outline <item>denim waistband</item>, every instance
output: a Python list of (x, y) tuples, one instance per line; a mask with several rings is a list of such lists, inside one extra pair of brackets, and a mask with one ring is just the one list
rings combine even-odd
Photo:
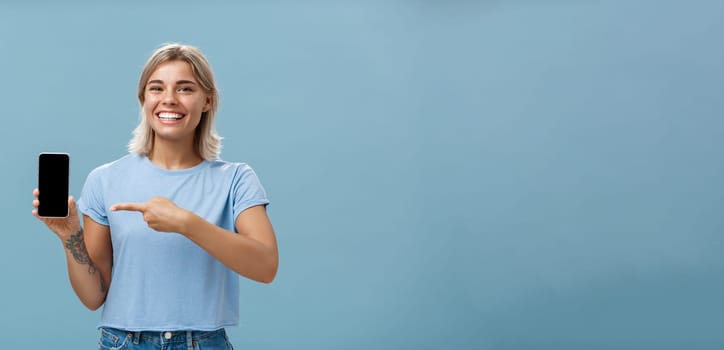
[(121, 338), (125, 337), (135, 344), (143, 343), (162, 344), (181, 344), (186, 343), (190, 348), (194, 341), (198, 341), (207, 338), (217, 336), (226, 337), (225, 330), (224, 328), (212, 331), (129, 331), (103, 327), (102, 329)]

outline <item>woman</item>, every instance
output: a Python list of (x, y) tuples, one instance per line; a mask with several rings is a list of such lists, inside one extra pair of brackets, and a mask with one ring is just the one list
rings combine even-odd
[(34, 190), (33, 214), (45, 223), (64, 243), (70, 282), (79, 299), (92, 311), (104, 305), (99, 327), (101, 331), (100, 348), (148, 349), (177, 348), (232, 349), (223, 327), (238, 325), (239, 302), (238, 275), (269, 284), (277, 274), (278, 254), (274, 231), (266, 212), (267, 197), (254, 171), (247, 164), (226, 162), (218, 159), (221, 138), (214, 131), (213, 122), (218, 106), (218, 95), (211, 69), (203, 54), (196, 48), (188, 45), (170, 44), (157, 49), (145, 65), (139, 82), (138, 97), (142, 111), (142, 118), (129, 145), (130, 154), (94, 169), (88, 176), (77, 205), (83, 217), (82, 228), (73, 198), (69, 197), (70, 215), (66, 218), (40, 218), (37, 213), (38, 189)]

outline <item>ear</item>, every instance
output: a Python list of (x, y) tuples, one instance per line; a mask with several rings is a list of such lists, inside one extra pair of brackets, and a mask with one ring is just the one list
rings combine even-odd
[(207, 95), (204, 107), (202, 111), (204, 112), (208, 112), (211, 108), (212, 95)]

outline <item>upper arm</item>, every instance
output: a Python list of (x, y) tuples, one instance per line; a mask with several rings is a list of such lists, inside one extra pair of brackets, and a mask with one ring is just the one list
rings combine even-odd
[(276, 260), (278, 256), (277, 244), (273, 227), (266, 211), (266, 207), (263, 205), (257, 205), (246, 209), (239, 214), (236, 219), (235, 224), (236, 229), (239, 234), (246, 236), (260, 243), (268, 249)]
[(95, 267), (99, 270), (106, 281), (110, 284), (110, 279), (113, 257), (112, 245), (110, 231), (109, 227), (98, 223), (88, 216), (83, 214), (84, 228), (84, 240), (88, 254)]

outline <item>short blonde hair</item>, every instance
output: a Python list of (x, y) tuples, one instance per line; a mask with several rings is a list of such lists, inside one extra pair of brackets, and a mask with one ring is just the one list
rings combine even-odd
[(154, 132), (147, 117), (143, 111), (143, 106), (145, 99), (145, 87), (152, 74), (160, 64), (170, 61), (183, 61), (189, 63), (196, 79), (206, 94), (210, 97), (211, 101), (209, 110), (202, 113), (200, 122), (196, 129), (194, 139), (194, 148), (203, 159), (210, 160), (216, 159), (220, 156), (222, 138), (215, 132), (214, 121), (219, 102), (219, 98), (212, 70), (206, 58), (198, 48), (188, 45), (173, 43), (160, 46), (151, 56), (146, 63), (140, 77), (138, 87), (138, 97), (141, 107), (141, 116), (139, 125), (133, 130), (133, 136), (128, 145), (129, 152), (138, 154), (147, 155), (153, 150)]

